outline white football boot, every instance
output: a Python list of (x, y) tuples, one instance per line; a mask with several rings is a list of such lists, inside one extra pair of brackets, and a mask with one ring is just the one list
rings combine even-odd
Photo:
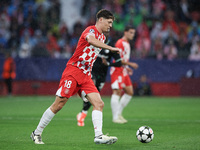
[(36, 144), (44, 144), (44, 142), (42, 140), (41, 135), (37, 135), (33, 132), (35, 131), (33, 131), (30, 137), (31, 137), (31, 138), (34, 142)]
[(94, 143), (99, 144), (111, 144), (115, 143), (118, 139), (118, 138), (114, 136), (101, 135), (99, 136), (94, 138)]
[(121, 115), (118, 116), (120, 120), (121, 120), (125, 123), (129, 122)]
[(124, 124), (125, 122), (119, 118), (116, 119), (111, 121), (113, 121), (113, 123)]

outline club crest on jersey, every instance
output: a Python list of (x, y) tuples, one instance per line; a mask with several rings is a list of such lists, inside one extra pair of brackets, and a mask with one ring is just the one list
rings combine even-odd
[(70, 93), (69, 92), (69, 89), (67, 89), (63, 92), (66, 94)]
[(89, 31), (90, 33), (94, 33), (95, 32), (94, 29), (90, 29)]

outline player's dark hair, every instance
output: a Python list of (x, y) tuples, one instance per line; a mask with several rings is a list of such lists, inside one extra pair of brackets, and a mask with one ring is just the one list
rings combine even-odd
[(134, 29), (134, 27), (130, 25), (127, 25), (124, 30), (124, 32), (131, 30), (129, 29)]
[(97, 12), (96, 16), (97, 20), (102, 17), (106, 19), (110, 19), (114, 20), (114, 15), (109, 11), (105, 9), (101, 9), (101, 10)]

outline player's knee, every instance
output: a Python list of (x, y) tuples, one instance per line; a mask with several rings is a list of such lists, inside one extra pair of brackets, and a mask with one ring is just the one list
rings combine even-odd
[(134, 92), (133, 90), (129, 90), (125, 92), (127, 94), (131, 96), (133, 96)]
[(133, 91), (131, 92), (126, 93), (131, 96), (133, 96), (134, 92)]
[(61, 110), (67, 101), (69, 99), (65, 98), (62, 98), (62, 99), (58, 97), (57, 96), (55, 101), (51, 106), (51, 111), (52, 109), (53, 113), (57, 114), (56, 113)]
[(104, 106), (104, 102), (102, 100), (97, 102), (96, 102), (93, 107), (94, 107), (94, 109), (102, 111)]
[(115, 90), (113, 90), (113, 94), (118, 95), (120, 96), (121, 94), (121, 90), (117, 89)]
[(53, 110), (53, 114), (54, 112), (55, 114), (62, 109), (63, 105), (57, 104), (59, 105), (52, 105), (51, 108), (52, 112)]
[(104, 102), (102, 100), (99, 104), (99, 106), (102, 110), (104, 106)]
[(64, 105), (63, 104), (59, 104), (57, 107), (57, 111), (60, 111), (63, 107)]

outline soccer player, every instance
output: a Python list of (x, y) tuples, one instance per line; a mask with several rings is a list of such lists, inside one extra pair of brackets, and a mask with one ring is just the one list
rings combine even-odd
[(56, 97), (54, 102), (44, 113), (36, 129), (32, 132), (31, 137), (35, 144), (45, 144), (42, 140), (41, 135), (44, 129), (50, 122), (57, 112), (60, 111), (65, 104), (71, 96), (78, 92), (80, 96), (81, 95), (86, 95), (86, 97), (90, 102), (93, 106), (92, 116), (92, 120), (95, 134), (94, 143), (99, 144), (112, 144), (117, 141), (117, 137), (104, 135), (102, 131), (102, 121), (103, 117), (102, 113), (104, 105), (100, 95), (91, 78), (91, 72), (93, 64), (102, 48), (118, 53), (121, 49), (114, 47), (112, 47), (104, 43), (105, 39), (103, 32), (108, 32), (112, 26), (113, 20), (114, 22), (114, 17), (112, 13), (108, 10), (102, 9), (96, 15), (97, 20), (95, 25), (87, 27), (83, 32), (79, 40), (75, 51), (72, 57), (70, 58), (62, 75), (58, 89), (56, 93)]
[[(138, 64), (133, 62), (129, 62), (131, 49), (129, 41), (133, 39), (135, 34), (135, 30), (133, 27), (129, 26), (125, 27), (125, 28), (123, 37), (116, 42), (115, 46), (121, 49), (120, 54), (122, 63), (122, 67), (111, 67), (110, 73), (111, 75), (111, 86), (113, 93), (111, 97), (111, 105), (113, 120), (114, 123), (118, 123), (122, 124), (127, 122), (127, 121), (122, 115), (123, 109), (127, 106), (131, 99), (133, 94), (133, 89), (131, 80), (129, 75), (132, 75), (133, 73), (132, 69), (130, 68), (129, 67), (129, 66), (135, 69), (139, 68), (138, 67)], [(122, 90), (124, 90), (124, 93), (121, 97)]]
[[(105, 83), (106, 79), (106, 77), (108, 69), (109, 66), (122, 67), (121, 58), (118, 53), (114, 53), (106, 49), (102, 49), (96, 60), (92, 69), (92, 79), (99, 92), (103, 87)], [(80, 126), (84, 126), (84, 121), (87, 115), (87, 113), (90, 107), (91, 107), (91, 103), (83, 96), (83, 107), (81, 111), (77, 116), (77, 125)], [(103, 34), (107, 35), (106, 36), (107, 41), (106, 44), (110, 43), (109, 42), (108, 37), (108, 32)], [(114, 58), (115, 62), (114, 63), (110, 63), (112, 58)]]

